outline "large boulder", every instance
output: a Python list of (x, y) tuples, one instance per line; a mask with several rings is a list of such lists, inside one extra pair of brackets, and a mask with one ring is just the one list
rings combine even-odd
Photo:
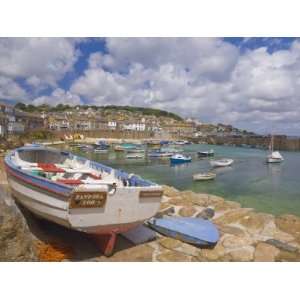
[(207, 220), (212, 219), (214, 217), (215, 213), (214, 209), (210, 208), (206, 208), (204, 209), (199, 213), (195, 216), (198, 218), (201, 218)]
[(253, 260), (255, 248), (252, 246), (245, 246), (240, 248), (234, 249), (229, 252), (228, 253), (232, 259), (232, 261), (239, 262), (246, 262), (251, 261)]
[(253, 242), (253, 241), (250, 237), (246, 236), (242, 237), (230, 235), (225, 235), (222, 241), (222, 245), (223, 245), (225, 249), (233, 249), (251, 245)]
[(191, 206), (193, 204), (191, 199), (189, 198), (184, 198), (180, 196), (175, 196), (177, 197), (172, 197), (168, 199), (168, 203), (169, 205), (182, 206)]
[(279, 254), (276, 258), (276, 261), (289, 262), (300, 262), (300, 256), (299, 252), (292, 252), (281, 250)]
[(214, 219), (214, 222), (217, 224), (224, 225), (238, 222), (240, 220), (244, 217), (248, 215), (254, 209), (248, 208), (241, 208), (232, 210), (226, 212), (222, 215), (219, 217)]
[(198, 260), (201, 261), (221, 261), (225, 254), (225, 249), (221, 243), (218, 243), (214, 248), (210, 249), (201, 249), (199, 254), (198, 256)]
[(258, 243), (255, 249), (254, 257), (254, 261), (261, 262), (274, 262), (280, 251), (279, 249), (272, 245), (262, 242), (260, 243)]
[(214, 207), (215, 211), (219, 212), (220, 211), (224, 211), (228, 210), (237, 209), (241, 207), (241, 204), (237, 202), (231, 201), (225, 201), (217, 203)]
[(127, 262), (151, 262), (152, 260), (154, 249), (146, 244), (143, 244), (117, 252), (111, 257), (107, 258), (103, 257), (103, 260), (106, 261)]
[(157, 218), (161, 218), (166, 215), (170, 215), (169, 216), (174, 214), (175, 212), (175, 208), (172, 206), (168, 206), (168, 207), (164, 209), (159, 211), (155, 216)]
[(239, 223), (245, 227), (249, 233), (253, 234), (256, 233), (261, 233), (269, 222), (274, 222), (274, 216), (273, 216), (269, 214), (252, 212), (250, 214), (246, 215), (239, 220)]
[(245, 229), (243, 229), (237, 226), (231, 225), (219, 225), (218, 228), (221, 234), (228, 234), (240, 237), (243, 237), (247, 235)]
[(296, 238), (296, 240), (300, 241), (300, 218), (294, 215), (288, 214), (284, 214), (286, 215), (283, 215), (276, 217), (275, 222), (279, 229), (292, 235)]
[(189, 217), (193, 216), (196, 212), (196, 209), (192, 206), (185, 206), (187, 207), (183, 207), (178, 211), (180, 212), (178, 212), (180, 216), (185, 217)]
[(36, 249), (34, 245), (34, 239), (31, 233), (23, 216), (15, 206), (9, 207), (3, 202), (3, 199), (0, 199), (0, 261), (38, 261), (37, 253)]
[(170, 250), (172, 250), (181, 246), (182, 242), (178, 240), (177, 240), (169, 237), (165, 237), (161, 239), (160, 238), (159, 243), (161, 246)]
[(181, 198), (185, 200), (185, 201), (194, 205), (200, 206), (205, 207), (203, 206), (207, 206), (207, 197), (202, 194), (198, 194), (191, 191), (184, 191), (180, 193)]
[(178, 195), (179, 193), (179, 191), (173, 187), (167, 186), (168, 185), (164, 185), (162, 186), (164, 194), (164, 195), (168, 197), (173, 197)]
[(281, 250), (291, 252), (298, 252), (298, 248), (294, 246), (276, 239), (269, 239), (264, 242), (275, 247)]
[(215, 206), (219, 204), (224, 203), (225, 200), (221, 197), (214, 195), (207, 195), (208, 197), (207, 201), (207, 205), (211, 206)]
[(163, 262), (190, 262), (192, 257), (183, 253), (176, 251), (166, 250), (162, 252), (156, 257), (157, 262), (158, 261)]

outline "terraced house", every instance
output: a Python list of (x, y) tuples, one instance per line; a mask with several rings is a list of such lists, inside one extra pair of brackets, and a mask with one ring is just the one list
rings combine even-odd
[(44, 120), (40, 115), (28, 113), (15, 109), (13, 106), (5, 103), (0, 103), (0, 132), (1, 135), (14, 134), (22, 133), (22, 132), (30, 130), (44, 128)]

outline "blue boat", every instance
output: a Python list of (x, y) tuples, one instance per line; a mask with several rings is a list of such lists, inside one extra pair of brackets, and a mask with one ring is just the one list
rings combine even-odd
[(180, 163), (184, 163), (191, 162), (192, 160), (192, 159), (189, 155), (188, 157), (181, 154), (177, 154), (173, 155), (170, 159), (170, 162), (173, 164)]
[(110, 146), (109, 145), (106, 141), (100, 140), (95, 143), (96, 148), (100, 148), (99, 149), (101, 148), (102, 150), (107, 149), (109, 149)]
[(210, 221), (199, 218), (179, 217), (170, 217), (166, 218), (153, 218), (148, 221), (149, 226), (153, 229), (162, 234), (182, 241), (188, 243), (193, 244), (197, 246), (212, 246), (218, 242), (219, 238), (219, 233), (215, 225)]

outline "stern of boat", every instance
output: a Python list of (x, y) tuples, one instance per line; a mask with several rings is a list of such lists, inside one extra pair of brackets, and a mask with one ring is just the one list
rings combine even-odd
[(99, 234), (108, 233), (113, 231), (117, 233), (124, 232), (142, 223), (156, 214), (159, 209), (163, 194), (162, 187), (158, 186), (138, 187), (126, 187), (111, 189), (107, 186), (99, 187), (87, 190), (82, 188), (75, 189), (69, 198), (69, 208), (68, 219), (72, 227), (77, 230), (95, 234)]

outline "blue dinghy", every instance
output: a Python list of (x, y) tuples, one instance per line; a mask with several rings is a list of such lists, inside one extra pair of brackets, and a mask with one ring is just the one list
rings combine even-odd
[(170, 159), (170, 161), (172, 164), (181, 163), (187, 163), (192, 161), (192, 159), (189, 155), (188, 157), (181, 154), (177, 154), (173, 155)]
[(149, 226), (160, 233), (167, 236), (177, 239), (181, 240), (181, 241), (199, 246), (211, 246), (215, 244), (219, 239), (219, 233), (215, 225), (210, 221), (199, 218), (179, 217), (170, 217), (166, 218), (153, 218), (148, 221)]

